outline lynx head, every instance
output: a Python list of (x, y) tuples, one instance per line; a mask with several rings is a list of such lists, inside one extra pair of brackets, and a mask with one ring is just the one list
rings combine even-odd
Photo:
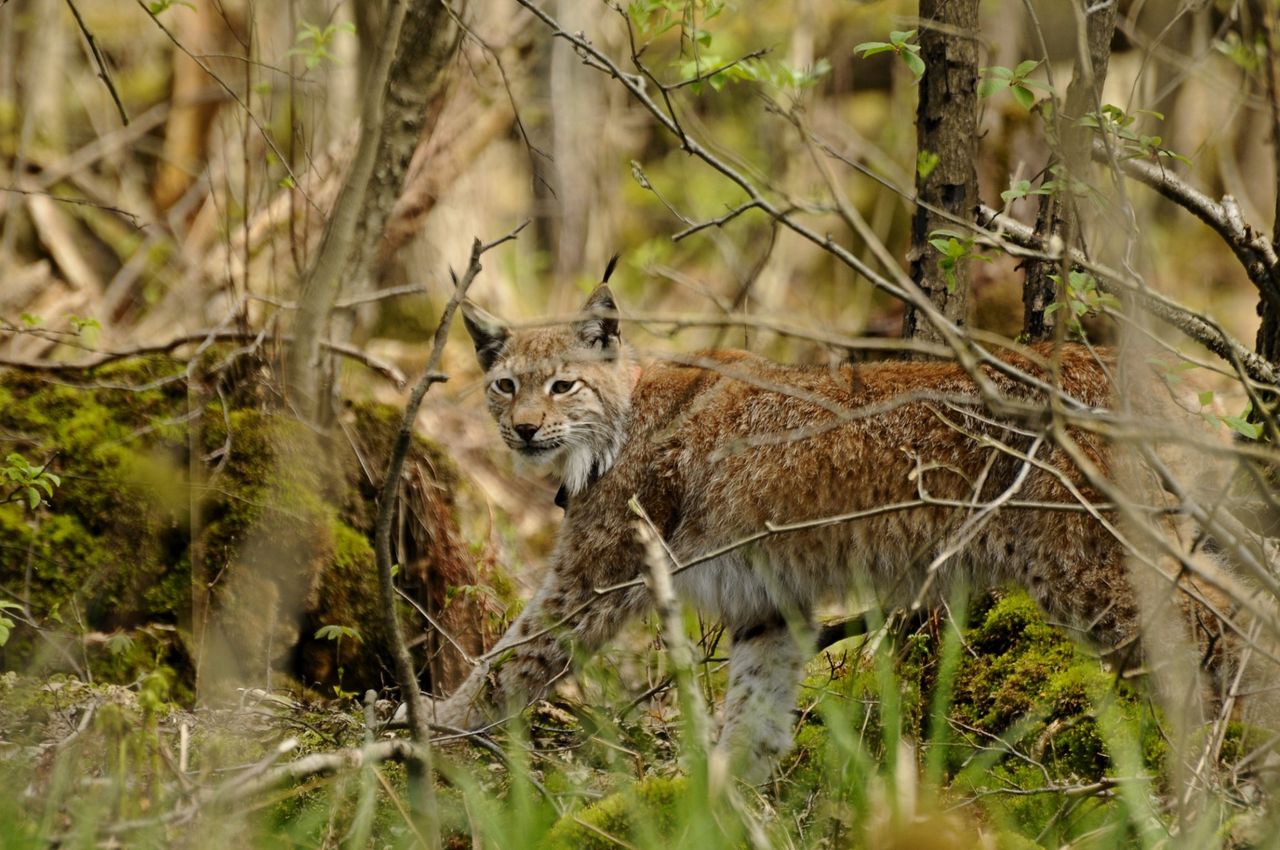
[(611, 291), (603, 282), (594, 290), (582, 309), (583, 318), (568, 325), (522, 330), (512, 328), (468, 301), (463, 304), (464, 323), (474, 342), (479, 362), (485, 371), (486, 399), (506, 444), (523, 457), (550, 464), (559, 470), (568, 494), (576, 494), (611, 466), (622, 446), (631, 395), (633, 366), (620, 338), (616, 307)]

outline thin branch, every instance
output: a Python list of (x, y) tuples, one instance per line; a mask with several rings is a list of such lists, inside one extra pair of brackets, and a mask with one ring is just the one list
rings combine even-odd
[[(1100, 288), (1114, 295), (1133, 298), (1140, 307), (1167, 324), (1179, 330), (1229, 362), (1238, 360), (1243, 370), (1254, 380), (1270, 385), (1280, 384), (1280, 374), (1275, 366), (1234, 338), (1214, 320), (1187, 308), (1161, 294), (1132, 282), (1115, 272), (1091, 261), (1080, 252), (1072, 250), (1070, 255), (1073, 263), (1094, 273)], [(1046, 247), (1038, 235), (1029, 227), (985, 205), (979, 208), (978, 223), (980, 227), (991, 229), (984, 234), (998, 246), (1007, 251), (1010, 243), (1037, 252), (1045, 252)]]
[(282, 152), (269, 132), (250, 108), (247, 102), (213, 71), (208, 64), (194, 54), (168, 29), (142, 0), (135, 0), (139, 6), (175, 47), (190, 58), (239, 106), (243, 109), (246, 115), (304, 199), (316, 210), (320, 211), (319, 207), (301, 186), (301, 182), (293, 171), (286, 155)]
[(662, 85), (663, 91), (672, 91), (704, 81), (717, 74), (727, 70), (737, 65), (748, 62), (765, 55), (770, 52), (768, 48), (760, 48), (752, 51), (736, 59), (724, 63), (694, 76), (669, 85)]
[(699, 223), (695, 223), (671, 236), (672, 242), (678, 242), (685, 238), (710, 227), (720, 227), (748, 210), (760, 207), (759, 201), (752, 200), (744, 203), (730, 210), (722, 216)]
[[(1237, 257), (1262, 296), (1280, 309), (1280, 261), (1270, 240), (1244, 220), (1236, 201), (1228, 194), (1219, 203), (1193, 187), (1159, 164), (1136, 159), (1119, 159), (1117, 164), (1124, 174), (1146, 185), (1195, 216), (1217, 233)], [(1092, 149), (1093, 159), (1109, 163), (1110, 157), (1102, 142), (1095, 140)]]
[(505, 236), (487, 244), (474, 240), (467, 270), (457, 282), (453, 292), (441, 315), (434, 337), (433, 347), (424, 371), (407, 402), (398, 433), (392, 445), (385, 475), (380, 492), (374, 530), (380, 601), (384, 624), (398, 682), (408, 708), (410, 735), (421, 748), (411, 765), (418, 765), (424, 795), (430, 795), (431, 771), (430, 736), (427, 708), (417, 684), (417, 679), (396, 608), (396, 596), (392, 573), (391, 532), (404, 463), (414, 432), (414, 424), (422, 400), (433, 384), (447, 380), (438, 370), (453, 318), (469, 287), (481, 270), (480, 259), (485, 252), (514, 238), (528, 224), (527, 220)]
[(297, 739), (288, 739), (274, 750), (268, 761), (254, 766), (249, 775), (237, 776), (219, 785), (202, 790), (187, 804), (157, 818), (119, 822), (104, 826), (102, 831), (109, 835), (119, 835), (139, 830), (188, 822), (208, 806), (228, 805), (251, 798), (266, 791), (313, 777), (337, 774), (388, 761), (408, 762), (419, 755), (420, 746), (405, 739), (392, 739), (376, 742), (359, 748), (312, 754), (278, 766), (270, 767), (275, 758), (297, 745)]
[(96, 39), (88, 28), (73, 0), (66, 0), (74, 18), (89, 47), (92, 56), (98, 68), (98, 76), (103, 82), (111, 96), (123, 124), (127, 126), (130, 122), (127, 113), (117, 90), (108, 71), (104, 57), (98, 46)]
[[(259, 332), (215, 329), (184, 334), (164, 342), (141, 345), (130, 348), (99, 352), (95, 356), (74, 362), (36, 361), (5, 357), (0, 357), (0, 366), (21, 371), (50, 374), (63, 374), (92, 371), (105, 365), (129, 358), (159, 354), (167, 354), (182, 346), (195, 343), (208, 344), (212, 342), (255, 340), (260, 336)], [(407, 379), (397, 367), (371, 355), (352, 345), (322, 341), (321, 346), (329, 351), (360, 363), (391, 381), (398, 387), (403, 387)], [(278, 339), (285, 343), (293, 343), (293, 337), (283, 336)]]
[(47, 197), (55, 201), (74, 205), (92, 207), (117, 214), (128, 219), (134, 228), (141, 229), (145, 226), (138, 215), (121, 208), (87, 199), (55, 194), (47, 191), (20, 188), (15, 186), (0, 186), (0, 192), (5, 192), (22, 195)]

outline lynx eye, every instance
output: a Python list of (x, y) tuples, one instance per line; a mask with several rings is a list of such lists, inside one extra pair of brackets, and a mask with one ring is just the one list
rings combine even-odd
[(507, 395), (515, 394), (516, 386), (514, 380), (507, 378), (500, 378), (493, 382), (493, 386), (501, 393)]
[(551, 394), (559, 395), (567, 393), (577, 385), (578, 381), (558, 380), (551, 384), (550, 388)]

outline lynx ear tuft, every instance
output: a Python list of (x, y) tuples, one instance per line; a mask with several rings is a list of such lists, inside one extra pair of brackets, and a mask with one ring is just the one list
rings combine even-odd
[(619, 323), (617, 316), (617, 307), (610, 288), (602, 282), (593, 292), (584, 305), (581, 312), (590, 316), (573, 324), (573, 329), (587, 345), (604, 349), (608, 349), (620, 340)]
[(509, 329), (501, 320), (485, 311), (469, 300), (464, 300), (461, 305), (465, 326), (475, 345), (478, 361), (486, 373), (505, 349), (509, 334)]
[(615, 253), (608, 262), (601, 280), (603, 284), (608, 282), (615, 268), (620, 257), (620, 253)]

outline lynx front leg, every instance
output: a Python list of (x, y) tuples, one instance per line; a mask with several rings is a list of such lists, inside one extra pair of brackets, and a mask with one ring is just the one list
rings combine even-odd
[(812, 635), (807, 631), (796, 635), (780, 616), (774, 620), (735, 630), (730, 659), (730, 681), (724, 709), (724, 723), (714, 757), (720, 769), (728, 768), (748, 782), (763, 782), (778, 759), (791, 748), (793, 737), (793, 711), (806, 660), (812, 655)]
[(582, 577), (551, 572), (514, 623), (456, 691), (448, 699), (432, 701), (433, 721), (444, 726), (473, 730), (518, 711), (547, 694), (555, 683), (570, 670), (574, 657), (596, 652), (645, 602), (643, 591), (637, 588), (600, 597)]

